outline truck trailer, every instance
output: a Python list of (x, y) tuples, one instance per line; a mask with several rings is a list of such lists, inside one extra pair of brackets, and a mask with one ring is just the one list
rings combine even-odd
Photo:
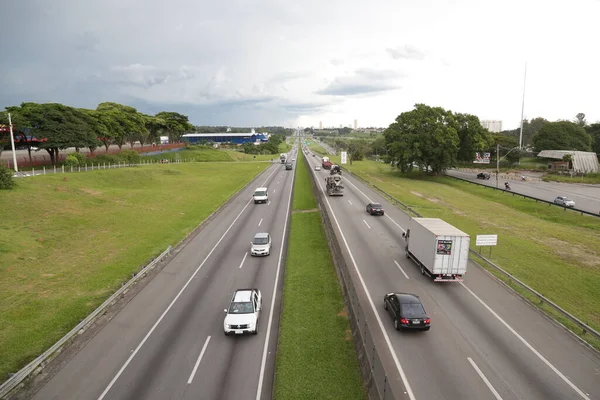
[(280, 160), (282, 164), (286, 162), (286, 159), (287, 157), (285, 153), (281, 153), (280, 156)]
[(470, 236), (466, 233), (438, 218), (411, 218), (408, 229), (401, 235), (405, 240), (405, 247), (406, 257), (412, 259), (420, 268), (422, 274), (432, 278), (436, 282), (462, 282), (467, 267), (470, 243)]
[(341, 175), (334, 175), (325, 177), (327, 196), (343, 196), (343, 190), (344, 188)]

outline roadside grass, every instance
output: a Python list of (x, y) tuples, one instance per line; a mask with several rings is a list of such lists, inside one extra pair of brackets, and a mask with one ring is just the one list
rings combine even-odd
[(179, 241), (251, 179), (268, 167), (267, 163), (222, 165), (218, 163), (160, 165), (64, 174), (54, 174), (19, 180), (16, 189), (0, 193), (0, 219), (3, 223), (0, 228), (0, 383), (6, 379), (8, 373), (17, 371), (56, 342), (155, 256)]
[[(331, 257), (320, 214), (317, 209), (308, 169), (299, 151), (294, 194), (289, 245), (287, 255), (283, 294), (283, 307), (281, 317), (274, 386), (274, 400), (295, 399), (366, 399), (348, 319), (340, 287)], [(310, 192), (310, 201), (305, 194)]]
[(143, 159), (148, 159), (157, 160), (166, 159), (172, 162), (178, 160), (182, 160), (198, 162), (212, 162), (219, 161), (224, 162), (247, 161), (270, 161), (275, 158), (279, 158), (279, 154), (254, 155), (235, 150), (227, 149), (204, 148), (198, 146), (175, 152), (165, 152), (160, 154), (148, 156), (143, 156)]
[[(368, 161), (360, 161), (346, 167), (426, 217), (439, 217), (468, 233), (474, 238), (477, 234), (498, 234), (498, 245), (493, 248), (491, 258), (495, 263), (595, 329), (600, 330), (600, 236), (600, 222), (598, 218), (579, 214), (502, 192), (445, 177), (433, 177), (422, 174), (407, 175), (392, 171), (389, 165)], [(580, 330), (560, 316), (558, 320), (580, 335)], [(584, 336), (590, 343), (600, 350), (600, 341)], [(525, 293), (527, 298), (540, 305), (538, 300)], [(483, 253), (487, 258), (489, 249), (484, 249)], [(543, 311), (548, 311), (548, 306), (541, 305)], [(471, 247), (475, 250), (475, 241), (471, 240)], [(555, 317), (556, 313), (548, 312)]]
[(311, 142), (308, 146), (311, 150), (318, 154), (323, 156), (328, 155), (327, 151), (319, 144), (315, 142)]
[(573, 177), (561, 175), (547, 174), (541, 179), (548, 182), (555, 182), (572, 183), (595, 184), (600, 184), (600, 173), (591, 173), (584, 176), (575, 176)]

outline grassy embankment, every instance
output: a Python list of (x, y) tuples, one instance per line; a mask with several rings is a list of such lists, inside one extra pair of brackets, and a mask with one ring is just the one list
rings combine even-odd
[(291, 146), (283, 141), (279, 146), (279, 153), (273, 154), (258, 154), (260, 155), (247, 154), (241, 151), (229, 149), (217, 149), (198, 146), (193, 146), (187, 149), (176, 152), (167, 152), (156, 155), (142, 157), (145, 160), (150, 159), (154, 160), (167, 159), (172, 162), (178, 160), (184, 161), (203, 162), (217, 161), (226, 162), (255, 161), (271, 161), (274, 159), (279, 159), (279, 154), (290, 150)]
[(594, 184), (600, 184), (600, 173), (591, 173), (584, 176), (574, 177), (559, 175), (547, 175), (542, 178), (545, 181), (551, 182), (552, 181), (556, 182), (571, 183)]
[(292, 399), (365, 399), (357, 358), (341, 291), (330, 253), (321, 218), (312, 189), (308, 168), (302, 159), (304, 155), (299, 151), (295, 182), (289, 246), (287, 256), (283, 298), (283, 309), (281, 318), (275, 377), (274, 396), (275, 400)]
[(9, 372), (15, 372), (53, 344), (100, 304), (136, 271), (154, 257), (184, 237), (234, 193), (267, 167), (268, 163), (222, 165), (218, 163), (159, 165), (68, 174), (54, 174), (19, 180), (17, 189), (0, 192), (0, 219), (3, 223), (0, 232), (0, 383), (6, 379)]
[[(594, 328), (600, 330), (600, 221), (597, 217), (585, 216), (497, 191), (445, 177), (432, 177), (415, 174), (410, 178), (390, 169), (389, 165), (368, 161), (359, 161), (345, 167), (366, 179), (426, 217), (439, 217), (467, 232), (474, 238), (476, 234), (498, 234), (498, 246), (493, 248), (491, 259), (503, 268)], [(578, 328), (528, 294), (524, 294), (541, 308), (574, 331), (580, 333)], [(583, 337), (600, 350), (600, 342), (588, 336)], [(471, 245), (475, 250), (475, 241), (471, 240)], [(340, 157), (333, 157), (338, 162)], [(486, 247), (484, 254), (488, 256)]]

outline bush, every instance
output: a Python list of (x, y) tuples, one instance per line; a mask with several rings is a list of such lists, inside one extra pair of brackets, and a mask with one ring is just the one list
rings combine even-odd
[(119, 162), (119, 158), (114, 155), (102, 154), (85, 161), (84, 164), (86, 163), (89, 165), (93, 164), (91, 163), (98, 164), (104, 164), (102, 163), (111, 164), (115, 164)]
[(141, 159), (140, 155), (137, 151), (133, 150), (123, 150), (117, 155), (119, 159), (126, 162), (131, 165), (134, 164), (139, 164)]
[(66, 167), (78, 167), (80, 164), (78, 157), (72, 154), (70, 154), (65, 158), (64, 165)]
[(10, 189), (14, 187), (15, 183), (12, 170), (9, 169), (2, 165), (0, 165), (0, 189)]

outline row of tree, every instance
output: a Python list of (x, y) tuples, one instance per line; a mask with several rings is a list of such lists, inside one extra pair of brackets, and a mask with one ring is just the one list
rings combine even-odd
[[(46, 150), (54, 164), (60, 149), (72, 148), (88, 148), (92, 151), (101, 146), (108, 147), (113, 144), (118, 145), (120, 149), (127, 142), (132, 146), (137, 142), (143, 145), (147, 143), (159, 142), (161, 136), (168, 136), (171, 143), (180, 141), (182, 135), (193, 129), (186, 116), (175, 112), (164, 111), (152, 116), (141, 113), (132, 107), (111, 102), (101, 103), (95, 110), (76, 108), (56, 103), (47, 103), (41, 104), (28, 102), (17, 106), (7, 107), (0, 115), (0, 126), (8, 126), (8, 113), (11, 114), (14, 135), (18, 145), (27, 146), (31, 158), (31, 147), (33, 146)], [(4, 128), (0, 133), (0, 153), (10, 141), (10, 135)]]
[[(495, 153), (494, 149), (498, 145), (504, 149), (514, 148), (518, 146), (518, 138), (513, 135), (491, 133), (481, 125), (478, 117), (469, 114), (455, 113), (439, 107), (432, 107), (422, 104), (416, 104), (413, 110), (400, 114), (392, 124), (384, 131), (385, 149), (390, 159), (403, 171), (411, 171), (415, 165), (421, 168), (430, 168), (434, 173), (438, 173), (455, 165), (460, 161), (468, 162), (473, 160), (476, 152), (486, 152)], [(600, 124), (585, 125), (580, 122), (586, 117), (578, 113), (579, 122), (562, 121), (550, 122), (535, 121), (541, 126), (531, 138), (536, 151), (549, 150), (568, 150), (591, 151), (593, 142), (597, 146), (600, 140)], [(508, 160), (518, 159), (522, 154), (518, 151), (513, 151)]]

